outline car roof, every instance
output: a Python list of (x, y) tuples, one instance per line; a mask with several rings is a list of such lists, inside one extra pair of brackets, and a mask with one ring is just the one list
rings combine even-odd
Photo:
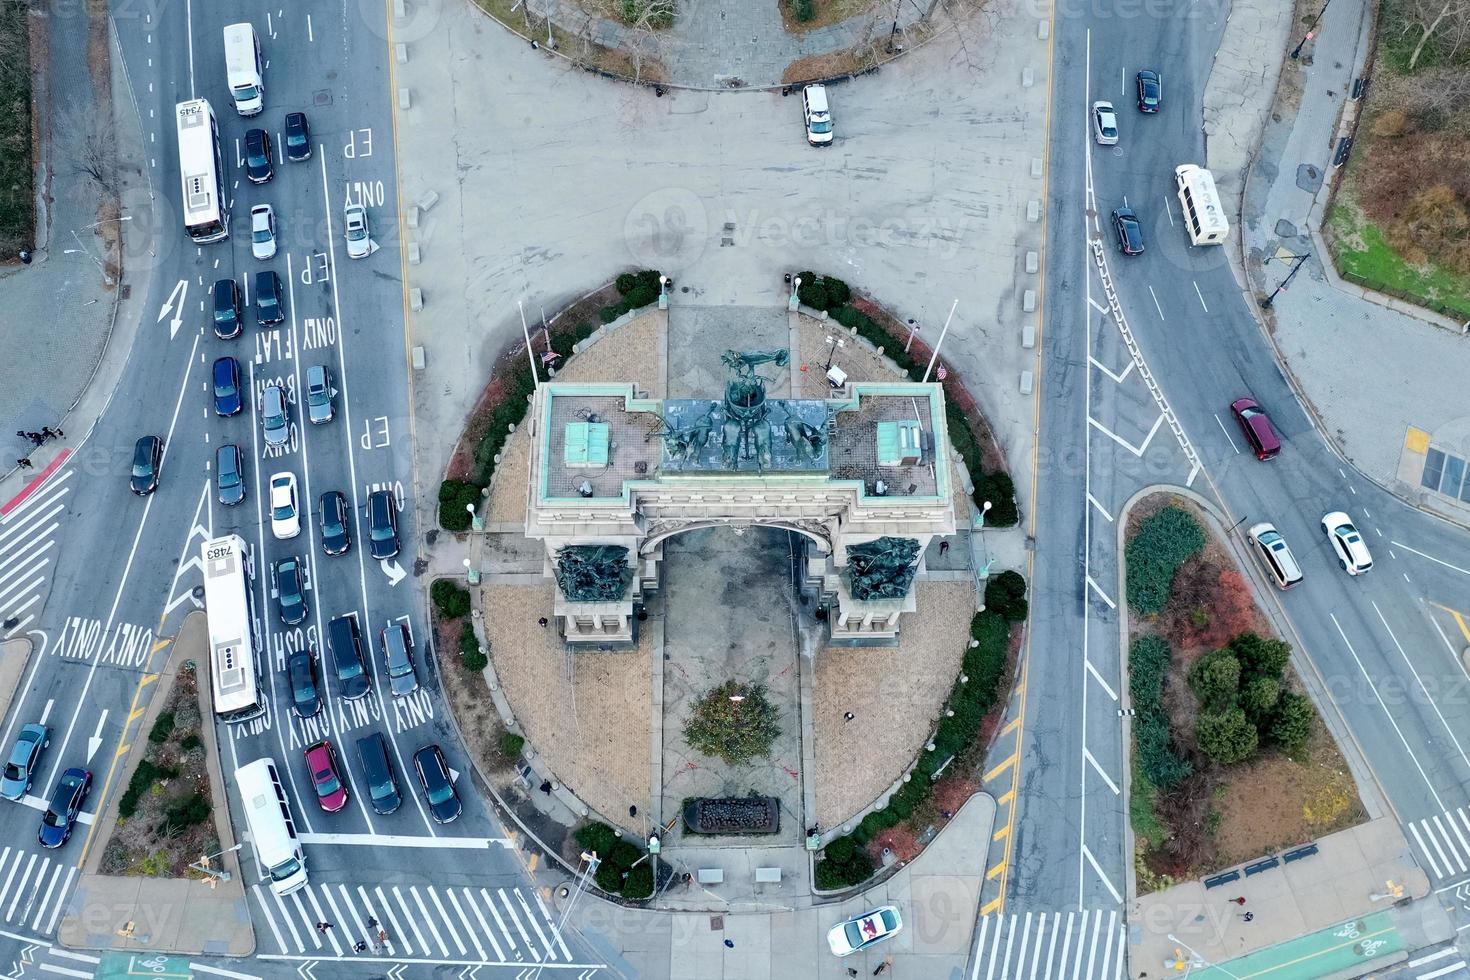
[(295, 477), (294, 473), (288, 472), (280, 472), (272, 475), (270, 482), (271, 489), (274, 490), (278, 488), (283, 489), (295, 485)]
[(322, 365), (310, 365), (307, 370), (308, 385), (321, 384), (326, 384), (326, 368)]

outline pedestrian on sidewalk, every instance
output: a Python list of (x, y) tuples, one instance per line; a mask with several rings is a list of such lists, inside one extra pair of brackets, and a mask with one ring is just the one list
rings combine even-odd
[(1244, 896), (1240, 896), (1229, 900), (1239, 906), (1244, 906), (1247, 900)]
[(858, 977), (858, 971), (852, 967), (847, 967), (846, 972), (848, 977)]
[(1253, 912), (1247, 911), (1241, 917), (1244, 922), (1248, 923), (1252, 921), (1254, 917)]
[(852, 711), (848, 711), (844, 713), (844, 721), (849, 722), (855, 719), (855, 715)]
[(367, 927), (370, 931), (379, 927), (379, 923), (376, 918), (369, 916), (366, 921)]
[(48, 439), (61, 438), (64, 434), (59, 430), (54, 430), (47, 426), (43, 426), (41, 433), (42, 436)]
[(367, 948), (367, 944), (365, 940), (357, 940), (353, 946), (353, 951), (357, 953), (365, 952)]
[(17, 430), (17, 436), (24, 439), (29, 437), (26, 431), (22, 429), (23, 430)]
[(941, 540), (939, 546), (939, 554), (942, 558), (950, 547), (948, 540)]
[(892, 959), (891, 955), (878, 965), (873, 972), (872, 976), (877, 976), (885, 973), (888, 969)]
[(29, 458), (17, 458), (17, 467), (29, 469), (33, 468), (33, 464)]
[(326, 935), (328, 931), (334, 927), (333, 923), (322, 921), (317, 923), (316, 924), (316, 928), (319, 933), (323, 935)]
[(26, 437), (34, 446), (39, 447), (43, 445), (46, 440), (39, 432), (27, 432)]
[(539, 787), (541, 792), (548, 795), (552, 792), (552, 786), (550, 780), (543, 780)]
[(547, 628), (549, 624), (549, 620), (545, 617), (541, 617), (538, 621), (538, 625), (543, 628)]
[(731, 949), (735, 948), (735, 944), (733, 940), (727, 938), (723, 941), (724, 947)]

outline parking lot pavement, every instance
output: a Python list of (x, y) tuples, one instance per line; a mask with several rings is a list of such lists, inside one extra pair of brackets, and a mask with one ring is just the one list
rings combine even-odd
[(1029, 468), (1034, 402), (1019, 390), (1020, 371), (1035, 368), (1036, 351), (1022, 347), (1025, 293), (1041, 287), (1027, 268), (1027, 251), (1040, 251), (1047, 46), (1017, 3), (993, 11), (995, 57), (978, 64), (975, 45), (944, 36), (880, 72), (830, 90), (838, 139), (828, 150), (806, 145), (798, 97), (754, 92), (653, 94), (569, 68), (528, 48), (470, 9), (450, 6), (424, 36), (411, 40), (397, 77), (412, 106), (399, 114), (404, 201), (432, 203), (404, 233), (421, 248), (422, 263), (409, 266), (410, 286), (422, 289), (423, 308), (411, 316), (412, 343), (424, 346), (427, 368), (416, 377), (418, 465), (428, 480), (436, 477), (498, 351), (521, 336), (520, 300), (532, 322), (629, 267), (657, 267), (674, 277), (673, 305), (777, 305), (784, 300), (783, 273), (807, 268), (841, 277), (919, 323), (924, 339), (934, 342), (955, 299), (959, 303), (943, 347), (943, 359), (966, 376), (1018, 473)]

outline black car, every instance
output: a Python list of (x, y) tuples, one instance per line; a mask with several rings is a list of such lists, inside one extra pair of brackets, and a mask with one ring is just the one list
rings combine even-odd
[(220, 416), (232, 416), (238, 414), (243, 409), (243, 400), (240, 388), (240, 376), (239, 365), (235, 358), (227, 356), (216, 359), (213, 365), (213, 392), (215, 413)]
[(309, 611), (304, 594), (303, 572), (299, 558), (293, 556), (276, 561), (272, 567), (272, 578), (277, 594), (279, 612), (282, 622), (286, 625), (297, 625), (304, 621)]
[(1137, 98), (1137, 107), (1140, 112), (1152, 114), (1160, 111), (1162, 96), (1161, 77), (1156, 71), (1144, 69), (1138, 72), (1136, 76)]
[(446, 824), (458, 818), (462, 810), (461, 803), (454, 788), (447, 763), (440, 747), (435, 743), (419, 749), (413, 756), (414, 765), (428, 802), (431, 815), (437, 823)]
[(369, 498), (368, 507), (368, 520), (370, 539), (370, 551), (372, 558), (379, 560), (391, 559), (399, 553), (400, 548), (396, 524), (396, 500), (391, 490), (380, 490), (372, 493)]
[(309, 160), (312, 155), (311, 137), (309, 125), (305, 114), (301, 112), (291, 112), (286, 115), (284, 125), (285, 153), (288, 161), (297, 162)]
[(133, 492), (141, 496), (151, 494), (158, 486), (161, 463), (162, 441), (158, 436), (144, 436), (136, 442), (131, 472), (130, 485)]
[(317, 658), (314, 649), (294, 651), (288, 658), (287, 665), (288, 679), (292, 694), (292, 706), (297, 716), (303, 719), (313, 717), (319, 713), (322, 703), (318, 684), (317, 667)]
[(375, 812), (381, 815), (387, 815), (396, 811), (401, 804), (402, 798), (385, 739), (381, 733), (375, 732), (357, 740), (357, 749), (362, 770), (368, 786), (371, 804)]
[(264, 129), (252, 128), (247, 131), (244, 141), (244, 149), (246, 174), (251, 183), (262, 184), (268, 182), (273, 176), (272, 146), (270, 136)]
[(1134, 211), (1129, 208), (1119, 208), (1111, 213), (1120, 252), (1130, 255), (1141, 254), (1144, 250), (1143, 238), (1140, 223)]
[(233, 339), (239, 336), (243, 328), (240, 291), (235, 279), (220, 279), (215, 282), (212, 288), (213, 314), (213, 323), (216, 334), (220, 339)]
[(343, 699), (351, 700), (366, 696), (371, 686), (357, 623), (355, 616), (345, 615), (331, 620), (328, 626), (328, 644), (334, 663), (335, 670)]
[(284, 307), (281, 280), (273, 269), (255, 273), (255, 301), (257, 321), (260, 325), (272, 325), (284, 321)]
[(63, 773), (54, 790), (50, 802), (41, 822), (38, 834), (38, 842), (45, 848), (57, 848), (65, 844), (71, 834), (91, 786), (92, 776), (89, 771), (79, 768), (69, 768)]
[(231, 506), (240, 504), (245, 498), (246, 492), (244, 478), (242, 452), (237, 444), (224, 444), (217, 447), (215, 461), (215, 477), (219, 502), (224, 505)]
[(351, 541), (348, 505), (344, 494), (338, 491), (329, 491), (321, 495), (320, 502), (320, 512), (322, 543), (323, 549), (328, 556), (338, 556), (344, 554), (350, 549)]

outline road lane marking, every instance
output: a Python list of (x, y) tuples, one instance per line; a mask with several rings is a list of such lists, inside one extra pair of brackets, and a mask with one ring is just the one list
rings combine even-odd
[(1470, 570), (1458, 566), (1418, 550), (1395, 540), (1391, 540), (1392, 545), (1398, 547), (1450, 569), (1466, 575), (1470, 577)]
[(1376, 600), (1372, 600), (1371, 605), (1401, 656), (1434, 712), (1450, 737), (1467, 768), (1470, 769), (1470, 759), (1439, 707), (1436, 700), (1427, 689), (1412, 661), (1408, 656), (1397, 636), (1389, 625)]
[(1109, 308), (1099, 303), (1089, 295), (1087, 298), (1090, 305), (1103, 314), (1108, 316), (1111, 312)]
[(1161, 321), (1165, 320), (1165, 318), (1161, 306), (1151, 285), (1148, 286), (1150, 294), (1153, 299)]
[(1228, 430), (1224, 425), (1218, 414), (1215, 414), (1214, 417), (1222, 431), (1231, 445), (1235, 453), (1239, 454), (1240, 451), (1234, 442)]
[(346, 833), (306, 833), (299, 835), (302, 843), (352, 846), (483, 850), (498, 845), (506, 850), (514, 850), (514, 843), (507, 838), (453, 837), (429, 837), (398, 835), (381, 835)]
[(1424, 965), (1458, 952), (1454, 947), (1446, 947), (1435, 952), (1418, 958), (1409, 960), (1406, 964), (1407, 967), (1412, 968)]
[(1090, 492), (1086, 494), (1088, 502), (1110, 523), (1114, 523), (1114, 518)]
[(1103, 769), (1098, 761), (1088, 749), (1084, 748), (1083, 753), (1084, 758), (1104, 781), (1112, 791), (1115, 796), (1120, 794), (1120, 789), (1108, 774)]
[(1192, 283), (1196, 292), (1202, 307), (1207, 314), (1209, 311), (1205, 302), (1199, 287), (1196, 281), (1192, 281)]
[(1089, 355), (1088, 359), (1090, 363), (1105, 374), (1116, 383), (1122, 383), (1134, 369), (1134, 364), (1131, 359), (1121, 373), (1115, 373), (1101, 362)]
[(982, 776), (982, 783), (987, 783), (1007, 770), (1017, 761), (1018, 753), (1013, 753)]
[(1109, 437), (1129, 451), (1136, 457), (1141, 458), (1151, 442), (1164, 420), (1162, 412), (1156, 419), (1140, 447), (1135, 447), (1120, 436), (1116, 434), (1089, 416), (1087, 420), (1090, 425)]

